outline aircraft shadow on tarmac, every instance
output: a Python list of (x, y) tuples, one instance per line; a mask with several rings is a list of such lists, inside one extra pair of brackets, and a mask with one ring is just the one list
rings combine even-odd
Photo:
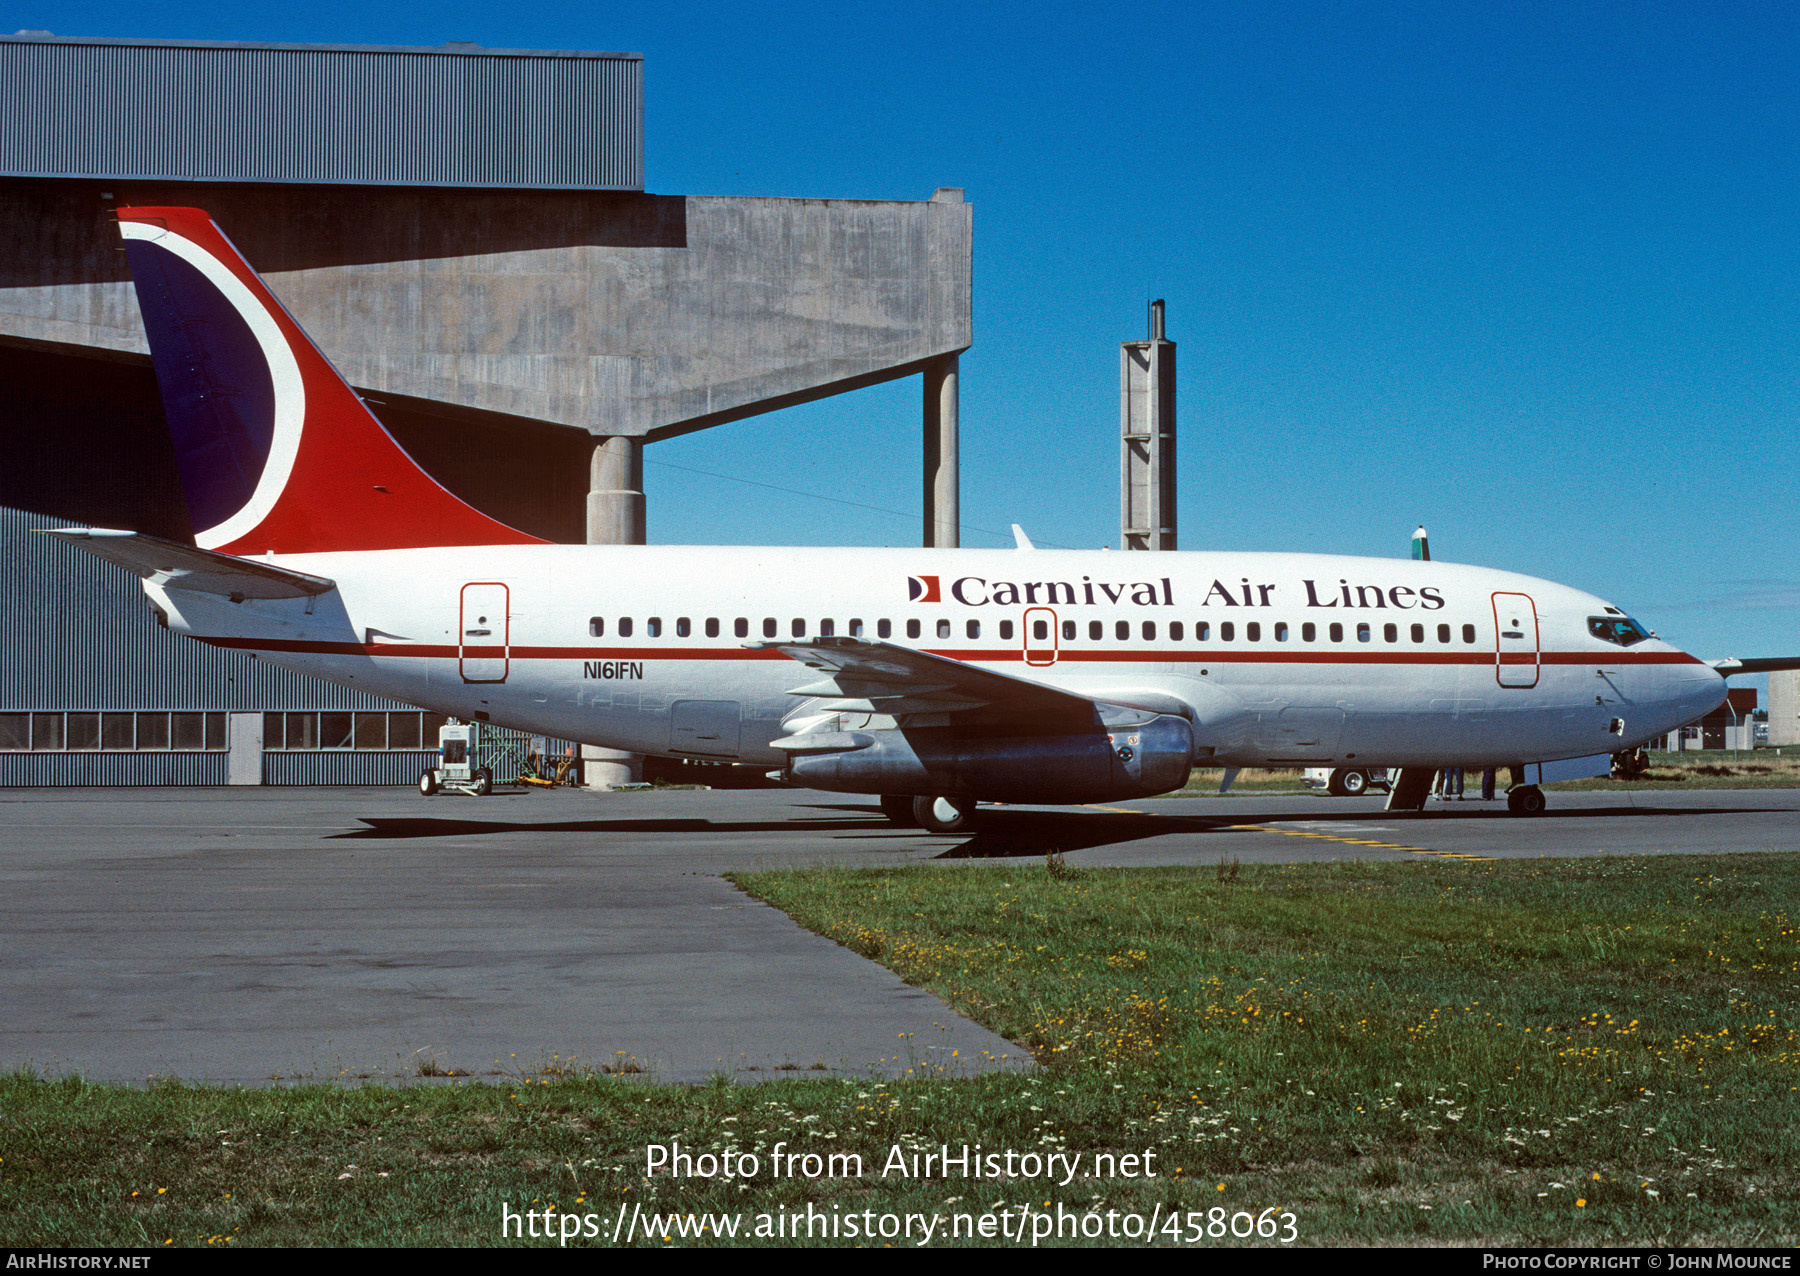
[[(1068, 852), (1117, 845), (1171, 835), (1241, 832), (1248, 826), (1305, 823), (1309, 817), (1291, 812), (1202, 815), (1160, 811), (1137, 814), (1083, 809), (1055, 812), (982, 808), (978, 830), (969, 839), (938, 854), (937, 859), (1041, 857), (1054, 851)], [(1427, 829), (1445, 820), (1514, 819), (1502, 805), (1460, 810), (1434, 809), (1423, 812), (1320, 812), (1316, 818), (1336, 824), (1362, 822), (1398, 825), (1409, 832), (1393, 832), (1395, 838), (1423, 836)], [(1613, 806), (1556, 811), (1534, 818), (1535, 827), (1546, 827), (1546, 821), (1624, 816), (1657, 818), (1781, 813), (1791, 808), (1735, 808), (1731, 807), (1659, 808)]]
[(852, 817), (829, 819), (734, 822), (687, 818), (521, 822), (514, 821), (417, 817), (388, 818), (360, 817), (364, 828), (329, 834), (327, 840), (393, 840), (533, 833), (554, 834), (580, 833), (617, 834), (644, 833), (752, 833), (868, 831), (870, 822), (867, 818)]
[[(977, 832), (934, 857), (942, 859), (1019, 858), (1113, 846), (1160, 837), (1241, 831), (1248, 825), (1307, 823), (1309, 816), (1290, 811), (1273, 813), (1236, 810), (1213, 815), (1174, 810), (1138, 813), (1077, 808), (1055, 811), (983, 807)], [(328, 840), (398, 840), (519, 834), (559, 834), (828, 833), (906, 841), (933, 836), (923, 830), (894, 828), (873, 804), (816, 804), (809, 809), (830, 813), (822, 817), (755, 821), (718, 821), (693, 818), (523, 821), (419, 817), (362, 817), (363, 828), (328, 835)], [(1415, 832), (1393, 835), (1417, 837), (1439, 822), (1515, 818), (1497, 803), (1467, 808), (1431, 808), (1423, 812), (1321, 810), (1316, 818), (1338, 824), (1357, 822), (1396, 824)], [(1654, 807), (1610, 806), (1552, 810), (1529, 821), (1528, 827), (1546, 827), (1564, 820), (1628, 817), (1661, 819), (1793, 812), (1795, 808), (1737, 807)]]

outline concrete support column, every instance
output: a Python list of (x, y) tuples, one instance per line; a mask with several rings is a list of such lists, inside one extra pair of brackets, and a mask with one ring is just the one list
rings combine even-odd
[(927, 366), (923, 378), (924, 456), (923, 476), (924, 492), (923, 540), (924, 547), (957, 547), (959, 543), (959, 492), (958, 455), (959, 409), (958, 402), (959, 354), (950, 354), (935, 359)]
[(646, 544), (645, 494), (643, 490), (642, 439), (628, 436), (612, 436), (599, 440), (593, 448), (590, 465), (590, 489), (587, 500), (586, 541), (590, 544)]
[[(642, 439), (628, 436), (612, 436), (597, 441), (591, 454), (586, 530), (589, 545), (643, 545), (646, 541), (646, 510), (642, 471)], [(584, 787), (605, 790), (642, 781), (644, 755), (590, 745), (581, 746)]]
[(606, 790), (642, 782), (644, 755), (590, 745), (581, 745), (581, 753), (584, 788)]

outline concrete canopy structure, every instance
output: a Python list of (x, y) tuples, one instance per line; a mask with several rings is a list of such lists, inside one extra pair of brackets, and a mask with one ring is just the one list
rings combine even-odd
[[(617, 172), (642, 174), (641, 158), (596, 166), (554, 154), (460, 172), (465, 183), (301, 179), (281, 139), (295, 124), (279, 111), (248, 112), (267, 138), (235, 134), (222, 159), (189, 166), (206, 177), (172, 182), (118, 140), (84, 149), (25, 145), (25, 135), (97, 136), (133, 124), (130, 109), (93, 119), (106, 94), (63, 92), (16, 105), (22, 114), (0, 138), (0, 341), (71, 356), (147, 363), (147, 347), (109, 209), (123, 203), (206, 207), (352, 383), (391, 410), (428, 419), (453, 434), (456, 422), (529, 435), (548, 425), (594, 438), (632, 440), (595, 454), (593, 491), (639, 491), (640, 445), (906, 375), (927, 373), (927, 543), (954, 543), (955, 357), (971, 343), (972, 212), (957, 189), (917, 202), (662, 196), (619, 188)], [(370, 86), (403, 95), (411, 84), (454, 99), (463, 128), (486, 136), (548, 66), (637, 55), (493, 53), (472, 49), (368, 50), (110, 42), (97, 65), (120, 78), (127, 106), (135, 70), (167, 76), (171, 59), (193, 75), (230, 66), (209, 79), (218, 110), (246, 111), (277, 91), (333, 119), (368, 116)], [(537, 129), (534, 144), (549, 151), (641, 138), (641, 93), (596, 92), (591, 128)], [(0, 65), (28, 56), (34, 76), (58, 84), (95, 59), (94, 41), (0, 38)], [(567, 176), (590, 170), (615, 174), (587, 189), (526, 189), (517, 173)], [(445, 165), (347, 156), (336, 163), (343, 172), (403, 174)], [(589, 501), (587, 540), (642, 539), (600, 527)], [(447, 76), (435, 64), (486, 60), (479, 75)], [(456, 150), (427, 128), (421, 150)], [(409, 78), (391, 70), (396, 60), (423, 67)], [(54, 160), (78, 170), (59, 177), (44, 170)], [(94, 150), (119, 171), (94, 172)], [(287, 83), (311, 67), (317, 83)]]
[[(111, 210), (124, 205), (204, 207), (411, 454), (448, 488), (497, 519), (552, 541), (630, 543), (644, 540), (643, 445), (906, 375), (923, 375), (924, 544), (957, 544), (957, 355), (971, 344), (972, 214), (959, 189), (908, 202), (647, 194), (643, 189), (642, 56), (587, 52), (68, 40), (41, 33), (0, 38), (0, 371), (10, 392), (0, 398), (0, 500), (22, 553), (36, 553), (36, 516), (186, 538), (190, 531), (138, 308)], [(92, 765), (51, 765), (91, 723), (129, 712), (212, 730), (212, 709), (251, 721), (258, 707), (317, 725), (353, 713), (351, 752), (362, 750), (363, 716), (382, 715), (391, 754), (405, 706), (352, 702), (334, 689), (250, 691), (226, 656), (186, 651), (124, 688), (64, 666), (74, 650), (94, 657), (77, 621), (34, 615), (0, 639), (0, 661), (20, 675), (0, 696), (0, 728), (26, 733), (32, 758), (15, 757), (12, 783), (159, 782), (104, 777), (223, 775), (218, 756), (172, 771), (113, 761), (102, 737)], [(290, 738), (279, 756), (262, 742), (263, 773), (278, 783), (368, 773), (305, 763)], [(151, 653), (178, 640), (141, 631), (147, 620), (128, 594), (91, 604)], [(56, 704), (18, 688), (68, 689)], [(178, 681), (181, 703), (149, 695)], [(17, 571), (1, 584), (38, 588)]]

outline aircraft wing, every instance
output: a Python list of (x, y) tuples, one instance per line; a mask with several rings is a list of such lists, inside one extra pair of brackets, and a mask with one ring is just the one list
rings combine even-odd
[(1730, 658), (1705, 662), (1722, 676), (1727, 677), (1738, 674), (1749, 674), (1800, 669), (1800, 656), (1787, 657), (1757, 658), (1746, 659)]
[(1061, 689), (887, 642), (850, 637), (820, 637), (811, 639), (748, 644), (754, 648), (778, 650), (823, 676), (789, 691), (790, 695), (823, 697), (819, 712), (884, 714), (903, 719), (927, 715), (954, 714), (970, 725), (990, 718), (1028, 729), (1080, 729), (1094, 725), (1101, 702)]
[(97, 557), (116, 564), (151, 583), (166, 587), (216, 595), (232, 600), (298, 598), (324, 594), (336, 588), (334, 581), (265, 563), (200, 549), (140, 533), (105, 529), (40, 529)]

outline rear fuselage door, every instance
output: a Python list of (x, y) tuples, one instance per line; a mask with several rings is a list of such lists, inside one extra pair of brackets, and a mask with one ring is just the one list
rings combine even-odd
[(1496, 676), (1499, 686), (1513, 688), (1530, 688), (1537, 686), (1540, 669), (1539, 629), (1534, 602), (1527, 594), (1496, 592), (1491, 596), (1496, 627)]
[(1038, 607), (1025, 610), (1023, 620), (1023, 645), (1025, 664), (1033, 666), (1050, 666), (1056, 663), (1058, 655), (1058, 635), (1056, 614), (1052, 609)]
[(510, 652), (509, 589), (503, 582), (465, 583), (460, 594), (459, 667), (463, 681), (470, 683), (501, 683), (507, 679)]

